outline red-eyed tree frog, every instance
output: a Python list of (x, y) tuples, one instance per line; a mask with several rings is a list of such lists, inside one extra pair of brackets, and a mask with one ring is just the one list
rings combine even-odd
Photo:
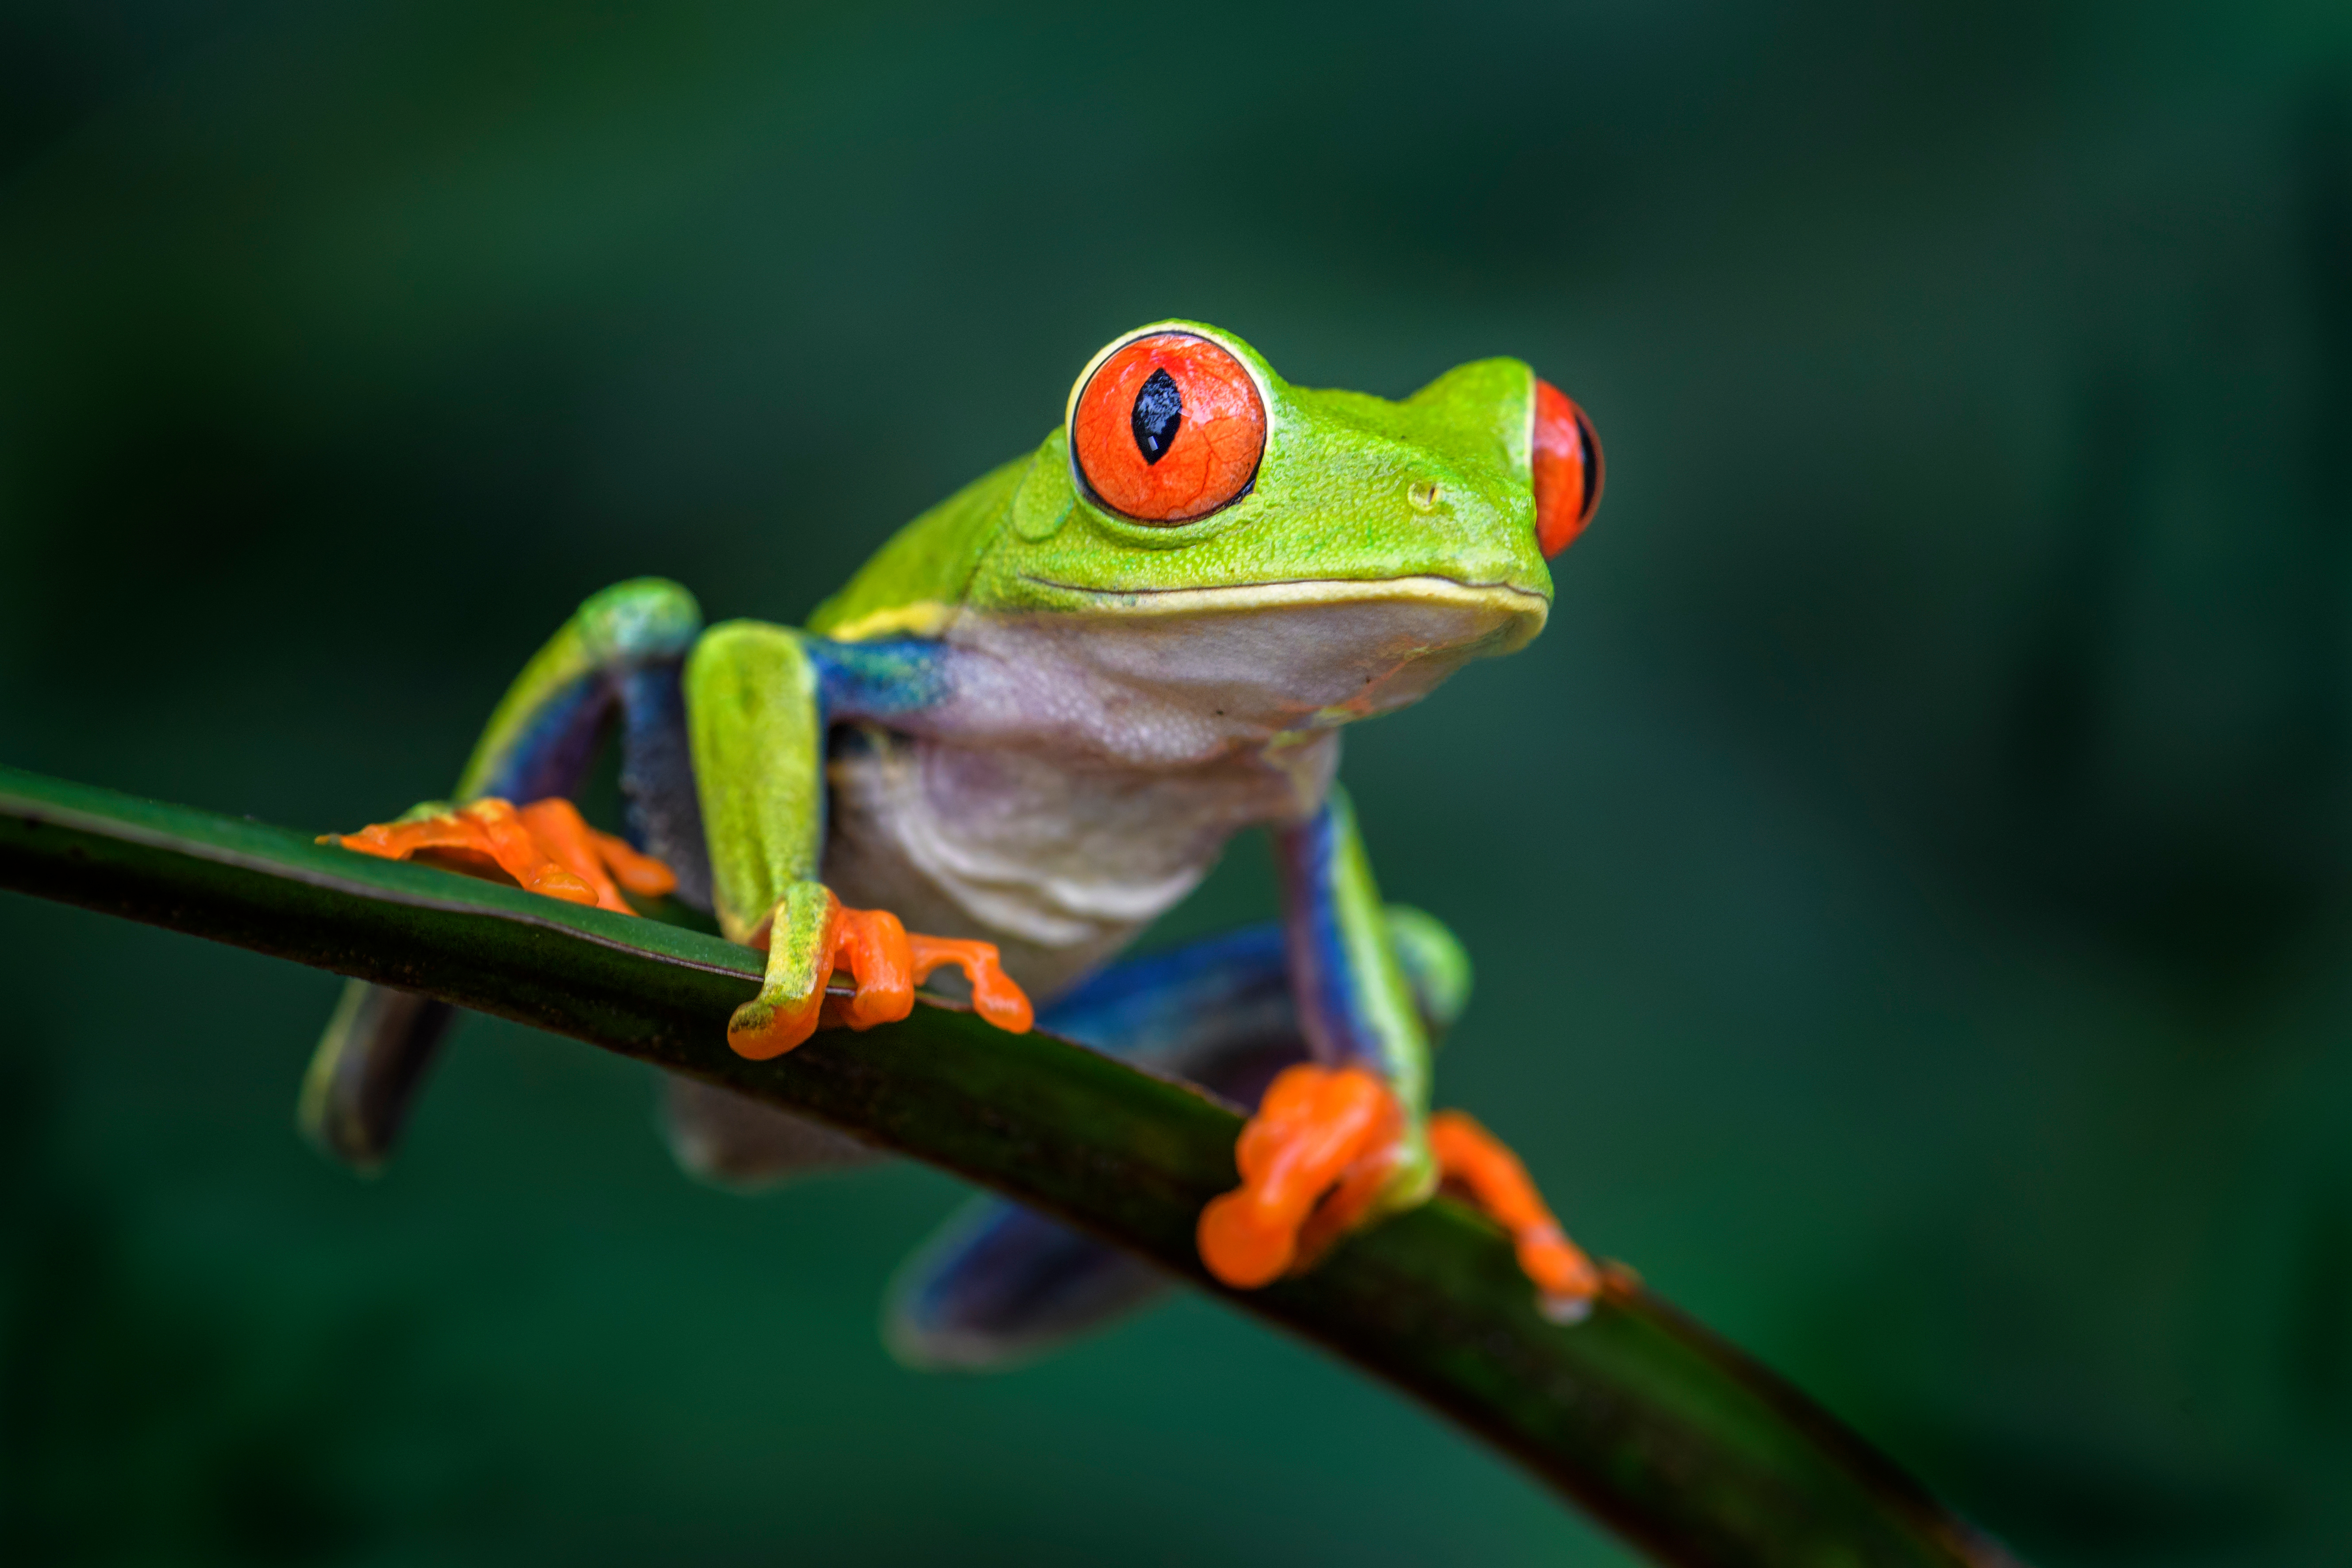
[[(626, 911), (624, 888), (709, 909), (725, 937), (765, 952), (764, 984), (729, 1023), (731, 1047), (753, 1059), (790, 1051), (828, 1023), (860, 1028), (906, 1016), (932, 970), (959, 969), (981, 1016), (1011, 1031), (1032, 1026), (1187, 1077), (1255, 1108), (1235, 1151), (1242, 1183), (1200, 1215), (1200, 1257), (1217, 1279), (1247, 1289), (1307, 1266), (1339, 1237), (1454, 1185), (1512, 1231), (1522, 1265), (1555, 1316), (1576, 1317), (1600, 1283), (1509, 1152), (1465, 1115), (1430, 1111), (1432, 1044), (1467, 1001), (1468, 959), (1434, 919), (1381, 900), (1337, 770), (1343, 725), (1416, 700), (1469, 659), (1517, 650), (1543, 627), (1553, 591), (1546, 562), (1584, 530), (1601, 496), (1601, 453), (1584, 413), (1517, 359), (1467, 363), (1402, 400), (1288, 385), (1248, 343), (1211, 325), (1170, 320), (1121, 335), (1091, 358), (1045, 441), (910, 522), (800, 628), (746, 620), (706, 627), (688, 591), (665, 580), (629, 581), (593, 595), (530, 662), (494, 713), (452, 796), (339, 840), (352, 850), (499, 871), (535, 891)], [(903, 1354), (925, 1363), (990, 1364), (1029, 1354), (1139, 1303), (1165, 1282), (1145, 1265), (1010, 1205), (985, 1199), (919, 1257), (897, 1289), (888, 1331)], [(362, 1164), (383, 1157), (451, 1014), (446, 1005), (354, 983), (325, 1034), (306, 1088), (306, 1120), (326, 1147)], [(853, 1156), (848, 1141), (783, 1113), (681, 1079), (669, 1089), (667, 1127), (681, 1161), (707, 1177), (746, 1184)], [(1152, 957), (1120, 959), (1129, 940), (1196, 886), (1237, 831), (1269, 830), (1284, 890), (1280, 921)], [(568, 801), (617, 728), (629, 838), (591, 830)]]

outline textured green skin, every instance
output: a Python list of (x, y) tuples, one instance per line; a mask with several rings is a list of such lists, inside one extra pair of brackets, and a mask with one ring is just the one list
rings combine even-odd
[(1322, 1345), (1453, 1418), (1662, 1561), (1676, 1564), (2015, 1568), (2011, 1560), (1802, 1394), (1621, 1273), (1584, 1324), (1562, 1328), (1538, 1315), (1504, 1237), (1473, 1213), (1444, 1200), (1341, 1244), (1314, 1273), (1249, 1293), (1225, 1291), (1202, 1272), (1191, 1247), (1200, 1205), (1233, 1183), (1237, 1114), (1205, 1095), (1041, 1033), (1015, 1038), (940, 1005), (865, 1034), (827, 1033), (778, 1061), (749, 1063), (727, 1049), (719, 1025), (759, 984), (754, 955), (701, 932), (561, 902), (437, 869), (347, 854), (297, 832), (0, 769), (0, 885), (433, 995), (571, 1036), (667, 1069), (702, 1077), (950, 1171), (1130, 1249), (1235, 1306)]

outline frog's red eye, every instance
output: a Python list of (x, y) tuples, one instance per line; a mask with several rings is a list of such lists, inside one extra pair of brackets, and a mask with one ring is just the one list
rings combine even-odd
[(1252, 376), (1232, 353), (1207, 339), (1178, 331), (1145, 336), (1123, 346), (1097, 367), (1076, 399), (1070, 435), (1079, 467), (1089, 487), (1108, 508), (1140, 521), (1171, 524), (1195, 520), (1235, 500), (1249, 489), (1263, 452), (1266, 429), (1265, 411)]
[(1600, 501), (1604, 479), (1601, 447), (1584, 411), (1550, 384), (1537, 380), (1532, 449), (1532, 478), (1537, 508), (1537, 535), (1542, 552), (1549, 558), (1566, 548), (1588, 525)]

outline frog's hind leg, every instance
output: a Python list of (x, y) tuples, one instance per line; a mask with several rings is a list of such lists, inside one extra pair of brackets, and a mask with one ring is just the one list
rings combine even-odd
[(324, 1152), (362, 1172), (373, 1172), (388, 1157), (417, 1089), (456, 1019), (455, 1005), (432, 997), (357, 981), (349, 981), (316, 1048), (303, 1085), (297, 1118), (309, 1139)]
[[(1172, 1278), (1138, 1258), (1011, 1202), (982, 1197), (965, 1205), (901, 1269), (886, 1305), (885, 1337), (901, 1360), (918, 1366), (982, 1369), (1017, 1364), (1151, 1302), (1174, 1283)], [(1037, 1026), (1152, 1069), (1191, 1079), (1239, 1104), (1255, 1106), (1279, 1071), (1308, 1058), (1289, 982), (1282, 929), (1270, 924), (1114, 965), (1045, 1010)], [(1468, 963), (1448, 932), (1419, 910), (1391, 907), (1388, 927), (1432, 1035), (1441, 1033), (1467, 1003)]]
[[(709, 907), (709, 877), (688, 745), (679, 670), (702, 621), (692, 595), (675, 584), (647, 578), (616, 585), (591, 597), (528, 665), (495, 711), (455, 792), (458, 800), (557, 801), (579, 789), (605, 738), (618, 727), (623, 747), (622, 783), (635, 847), (668, 866), (679, 901)], [(305, 1081), (299, 1115), (305, 1132), (326, 1152), (361, 1169), (373, 1169), (389, 1156), (420, 1083), (457, 1014), (447, 1003), (352, 981), (320, 1039)], [(571, 815), (554, 807), (546, 815), (556, 840), (572, 836)]]
[(908, 1365), (931, 1369), (989, 1370), (1016, 1365), (1055, 1350), (1066, 1342), (1158, 1300), (1174, 1280), (1149, 1264), (1017, 1205), (988, 1198), (965, 1205), (902, 1268), (885, 1309), (884, 1335), (893, 1352)]

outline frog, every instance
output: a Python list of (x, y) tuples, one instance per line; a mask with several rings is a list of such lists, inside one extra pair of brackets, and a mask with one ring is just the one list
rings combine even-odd
[[(1520, 650), (1544, 628), (1554, 595), (1549, 563), (1591, 524), (1604, 484), (1601, 449), (1584, 409), (1517, 358), (1464, 363), (1402, 399), (1290, 385), (1249, 342), (1209, 323), (1171, 318), (1119, 334), (1086, 361), (1043, 442), (910, 521), (799, 626), (747, 619), (706, 626), (694, 595), (668, 580), (634, 579), (593, 595), (529, 662), (494, 710), (451, 796), (322, 842), (509, 880), (540, 894), (629, 913), (656, 898), (709, 913), (720, 935), (765, 955), (761, 986), (727, 1024), (728, 1047), (751, 1060), (781, 1057), (824, 1028), (866, 1029), (907, 1017), (920, 995), (1017, 1033), (1034, 1026), (1195, 1083), (1248, 1110), (1234, 1150), (1238, 1184), (1202, 1208), (1195, 1241), (1207, 1276), (1245, 1292), (1311, 1268), (1345, 1237), (1450, 1190), (1502, 1225), (1545, 1312), (1573, 1322), (1601, 1289), (1601, 1271), (1563, 1230), (1515, 1154), (1469, 1115), (1432, 1106), (1433, 1053), (1471, 993), (1468, 953), (1433, 916), (1383, 900), (1338, 763), (1345, 727), (1418, 701), (1467, 663)], [(973, 1368), (1018, 1363), (1132, 1310), (1170, 1286), (1171, 1276), (1005, 1199), (981, 1197), (916, 1255), (892, 1288), (887, 1337), (911, 1363)], [(363, 1169), (386, 1157), (455, 1011), (425, 996), (352, 981), (314, 1053), (301, 1113), (314, 1142)], [(842, 1133), (681, 1076), (669, 1081), (663, 1123), (679, 1163), (705, 1180), (747, 1188), (876, 1156)], [(1266, 834), (1282, 889), (1278, 919), (1171, 950), (1132, 956), (1129, 945), (1192, 891), (1244, 831)], [(574, 804), (603, 745), (617, 735), (625, 833), (593, 828)]]

